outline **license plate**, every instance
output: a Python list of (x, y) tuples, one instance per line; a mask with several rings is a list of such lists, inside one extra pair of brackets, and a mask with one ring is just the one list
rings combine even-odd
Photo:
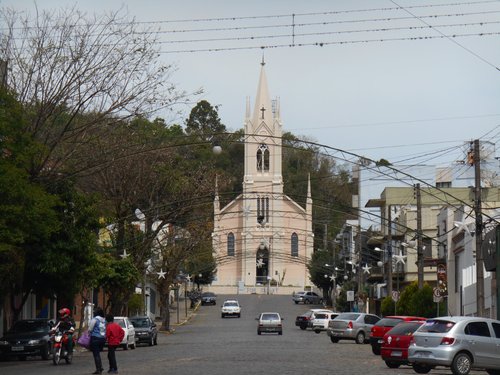
[(430, 352), (418, 352), (414, 353), (419, 357), (422, 358), (426, 358), (430, 356)]
[(22, 351), (24, 350), (24, 346), (14, 346), (10, 349), (13, 351)]
[(391, 353), (393, 357), (400, 357), (402, 356), (402, 352), (400, 351), (394, 351)]

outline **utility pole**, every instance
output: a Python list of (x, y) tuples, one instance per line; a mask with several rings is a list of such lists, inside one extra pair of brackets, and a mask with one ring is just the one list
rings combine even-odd
[(479, 139), (474, 140), (473, 158), (475, 177), (475, 202), (474, 206), (475, 210), (475, 237), (476, 275), (476, 288), (477, 316), (484, 317), (484, 277), (483, 260), (481, 248), (482, 242), (482, 229), (483, 225), (482, 220), (481, 184), (480, 153), (480, 148)]
[(418, 284), (418, 288), (421, 289), (423, 288), (424, 280), (424, 259), (423, 255), (422, 232), (422, 216), (421, 197), (420, 182), (415, 185), (416, 200), (417, 204), (417, 264)]
[(393, 288), (392, 264), (392, 208), (389, 204), (388, 209), (388, 225), (387, 248), (387, 285), (387, 290), (388, 296), (391, 296)]

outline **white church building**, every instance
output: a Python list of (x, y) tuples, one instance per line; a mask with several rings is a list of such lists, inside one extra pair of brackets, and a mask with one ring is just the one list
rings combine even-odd
[(213, 246), (217, 263), (217, 271), (211, 289), (220, 293), (273, 293), (286, 294), (312, 286), (307, 266), (313, 251), (312, 210), (311, 187), (308, 180), (306, 207), (301, 206), (283, 193), (282, 162), (282, 140), (283, 126), (280, 119), (280, 108), (278, 100), (271, 101), (263, 61), (253, 111), (250, 110), (250, 102), (247, 98), (246, 113), (244, 126), (245, 138), (244, 178), (242, 194), (225, 206), (221, 207), (217, 190), (214, 202), (214, 229), (212, 234)]

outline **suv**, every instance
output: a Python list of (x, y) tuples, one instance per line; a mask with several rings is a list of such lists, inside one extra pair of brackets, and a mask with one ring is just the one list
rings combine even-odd
[(293, 300), (297, 305), (300, 301), (301, 302), (305, 304), (321, 304), (323, 303), (323, 299), (316, 293), (311, 291), (302, 291), (295, 293), (293, 296)]
[(300, 328), (300, 329), (305, 330), (312, 327), (312, 323), (315, 317), (316, 312), (317, 313), (333, 313), (333, 311), (325, 309), (311, 309), (302, 314), (297, 316), (295, 321), (295, 325)]
[(398, 324), (404, 321), (424, 321), (427, 319), (422, 317), (408, 316), (386, 316), (377, 322), (371, 329), (370, 339), (370, 343), (372, 347), (372, 352), (376, 355), (380, 355), (381, 351), (381, 347), (383, 342), (383, 338), (386, 333)]
[(131, 317), (130, 320), (135, 329), (136, 343), (146, 343), (150, 346), (157, 345), (157, 330), (156, 325), (150, 317), (146, 316), (137, 316), (135, 317)]
[(238, 301), (236, 300), (226, 300), (223, 304), (222, 308), (221, 309), (221, 317), (224, 318), (227, 316), (235, 316), (239, 318), (240, 318), (241, 314), (241, 306), (240, 306)]
[(427, 373), (436, 366), (443, 366), (450, 367), (454, 375), (466, 375), (473, 369), (483, 368), (490, 374), (500, 374), (500, 359), (498, 350), (500, 346), (500, 321), (487, 318), (457, 316), (453, 317), (449, 316), (429, 319), (413, 334), (413, 339), (408, 350), (408, 360), (413, 366), (414, 371), (418, 373)]
[(339, 314), (340, 313), (332, 312), (318, 312), (314, 314), (314, 318), (311, 323), (313, 331), (318, 334), (322, 331), (325, 331), (328, 327), (329, 321), (336, 318)]
[(336, 318), (330, 321), (328, 326), (327, 333), (330, 338), (332, 343), (336, 343), (340, 340), (355, 340), (357, 344), (362, 344), (366, 342), (373, 325), (377, 323), (380, 319), (378, 316), (364, 313), (349, 312), (339, 314)]

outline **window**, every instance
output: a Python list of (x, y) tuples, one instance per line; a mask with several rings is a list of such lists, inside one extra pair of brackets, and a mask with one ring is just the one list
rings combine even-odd
[(227, 235), (227, 255), (230, 256), (234, 256), (235, 254), (235, 238), (233, 233), (232, 232)]
[(295, 233), (294, 232), (291, 236), (291, 256), (294, 257), (298, 257), (298, 235)]
[(467, 335), (481, 336), (486, 337), (490, 337), (490, 332), (488, 326), (486, 322), (471, 322), (465, 327), (464, 332)]
[(269, 198), (267, 197), (258, 197), (257, 200), (257, 222), (262, 225), (263, 225), (269, 221)]
[(432, 258), (432, 240), (429, 238), (423, 238), (422, 240), (423, 248), (422, 253), (423, 251), (423, 256), (426, 258)]
[(492, 323), (493, 328), (495, 333), (496, 338), (499, 338), (500, 340), (500, 324), (496, 323)]
[(269, 171), (270, 165), (270, 155), (269, 150), (267, 145), (263, 144), (261, 144), (258, 149), (257, 152), (257, 170), (262, 172), (263, 171)]

